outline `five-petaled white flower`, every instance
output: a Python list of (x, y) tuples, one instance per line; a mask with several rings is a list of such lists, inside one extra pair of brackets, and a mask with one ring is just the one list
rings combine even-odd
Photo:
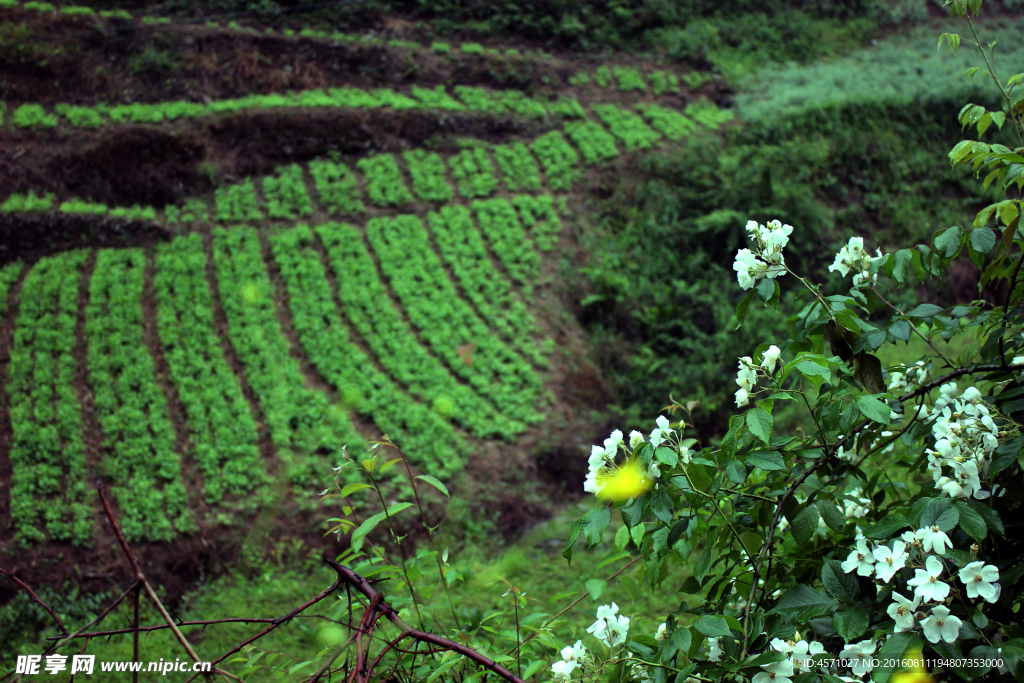
[(975, 561), (964, 566), (959, 573), (959, 578), (966, 586), (968, 598), (974, 599), (979, 596), (991, 603), (997, 602), (1002, 587), (998, 584), (999, 576), (999, 571), (994, 565), (987, 565), (982, 561)]
[(893, 618), (896, 624), (894, 631), (896, 633), (913, 630), (915, 623), (915, 613), (920, 603), (920, 596), (916, 596), (912, 602), (899, 593), (893, 592), (892, 597), (895, 601), (887, 609), (888, 615)]
[(906, 564), (908, 557), (905, 551), (905, 543), (901, 541), (895, 541), (892, 550), (885, 546), (881, 546), (874, 549), (873, 553), (876, 563), (874, 567), (877, 577), (884, 582), (888, 583), (896, 572), (903, 568)]
[(857, 548), (849, 554), (849, 558), (840, 564), (845, 573), (849, 573), (856, 570), (859, 576), (871, 576), (874, 570), (874, 555), (868, 547), (866, 540), (862, 539), (857, 542)]
[(576, 667), (576, 663), (571, 661), (560, 660), (555, 662), (551, 666), (553, 677), (557, 680), (569, 680)]
[(841, 659), (851, 660), (851, 668), (855, 676), (859, 678), (873, 670), (874, 663), (874, 659), (873, 655), (877, 646), (875, 642), (869, 639), (855, 644), (846, 644), (840, 655)]
[(948, 536), (944, 533), (938, 525), (933, 526), (921, 529), (916, 532), (921, 536), (922, 542), (922, 546), (925, 552), (933, 552), (940, 555), (944, 555), (947, 547), (952, 549), (952, 543)]
[(800, 640), (793, 648), (791, 656), (791, 660), (798, 669), (804, 672), (809, 672), (814, 670), (814, 662), (813, 657), (824, 653), (825, 649), (823, 645), (816, 641), (810, 641)]
[(764, 276), (767, 271), (768, 267), (764, 262), (759, 260), (749, 249), (742, 249), (737, 252), (733, 266), (733, 270), (737, 272), (737, 280), (742, 289), (751, 289), (757, 280)]
[(962, 622), (958, 617), (950, 614), (950, 610), (941, 604), (932, 608), (930, 616), (920, 622), (925, 636), (931, 643), (938, 643), (941, 639), (948, 643), (956, 642)]
[(719, 638), (708, 638), (709, 649), (708, 660), (714, 662), (720, 661), (723, 652), (719, 646)]
[(629, 437), (629, 441), (630, 449), (633, 450), (637, 448), (640, 444), (644, 442), (643, 434), (635, 430), (630, 433)]
[(794, 670), (792, 662), (788, 660), (781, 661), (761, 666), (765, 670), (756, 674), (752, 679), (752, 683), (791, 683), (791, 678), (794, 674)]
[(735, 394), (735, 402), (738, 407), (744, 407), (749, 404), (749, 395), (747, 391), (741, 388)]
[(922, 603), (931, 601), (942, 602), (949, 594), (949, 585), (939, 580), (943, 570), (942, 562), (936, 556), (928, 556), (926, 563), (926, 569), (916, 569), (915, 577), (908, 582), (908, 586), (915, 586), (915, 595), (921, 598)]

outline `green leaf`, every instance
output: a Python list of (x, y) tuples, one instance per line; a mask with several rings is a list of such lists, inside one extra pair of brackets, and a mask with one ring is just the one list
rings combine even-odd
[(588, 592), (593, 600), (597, 602), (607, 587), (607, 582), (600, 579), (591, 579), (586, 581), (586, 587)]
[(812, 538), (815, 531), (817, 529), (820, 516), (816, 506), (812, 504), (805, 507), (791, 522), (791, 527), (793, 536), (796, 541), (798, 546), (803, 546)]
[(848, 642), (852, 641), (860, 636), (867, 630), (869, 623), (869, 615), (867, 611), (859, 608), (848, 608), (836, 612), (833, 617), (833, 626), (838, 634)]
[(368, 488), (373, 488), (370, 484), (358, 483), (351, 483), (344, 486), (341, 490), (339, 497), (344, 498), (360, 490)]
[(746, 424), (751, 433), (766, 443), (769, 443), (773, 427), (773, 420), (771, 414), (762, 408), (758, 407), (746, 413)]
[(895, 338), (902, 341), (908, 341), (911, 334), (911, 326), (909, 322), (905, 320), (897, 320), (891, 324), (887, 331)]
[(1010, 466), (1024, 454), (1024, 436), (1002, 441), (998, 446), (993, 453), (989, 471), (990, 476), (1002, 471)]
[(838, 605), (836, 601), (826, 594), (802, 584), (799, 584), (782, 595), (777, 605), (771, 612), (786, 615), (791, 615), (798, 621), (805, 621), (812, 618), (828, 615), (834, 612)]
[(630, 539), (629, 530), (624, 524), (617, 529), (614, 541), (614, 543), (617, 550), (623, 551), (628, 544)]
[(563, 550), (562, 555), (567, 561), (571, 567), (572, 550), (575, 543), (578, 539), (583, 527), (583, 519), (574, 519), (571, 526), (568, 543)]
[(766, 471), (777, 471), (786, 469), (782, 456), (778, 453), (774, 451), (759, 450), (751, 452), (747, 455), (746, 462), (751, 465)]
[(754, 290), (752, 288), (736, 307), (735, 316), (737, 321), (737, 325), (736, 329), (739, 329), (743, 325), (748, 313), (750, 303), (754, 294)]
[(897, 531), (911, 526), (910, 522), (901, 514), (897, 513), (893, 513), (885, 516), (875, 524), (867, 528), (864, 532), (864, 536), (869, 539), (882, 540), (886, 540), (893, 537)]
[(934, 244), (937, 251), (947, 258), (954, 257), (960, 248), (963, 235), (963, 228), (960, 226), (952, 226), (941, 232), (935, 239)]
[(378, 513), (366, 519), (352, 535), (351, 547), (354, 552), (361, 550), (365, 537), (369, 533), (381, 522), (385, 520), (387, 516), (393, 516), (405, 509), (413, 505), (404, 501), (403, 503), (397, 503), (389, 507), (386, 512)]
[(823, 366), (811, 360), (803, 360), (797, 364), (796, 369), (809, 378), (812, 378), (816, 376), (820, 377), (825, 381), (831, 380), (831, 371), (827, 366)]
[(864, 395), (857, 398), (857, 405), (864, 416), (873, 421), (886, 425), (890, 425), (890, 414), (891, 410), (886, 403), (872, 396)]
[(601, 542), (604, 530), (607, 528), (611, 521), (611, 512), (609, 508), (601, 506), (588, 511), (583, 518), (583, 534), (587, 541), (590, 548), (592, 548)]
[(708, 637), (728, 637), (732, 635), (724, 618), (715, 616), (702, 615), (694, 625), (697, 631)]
[(959, 519), (959, 514), (956, 508), (952, 506), (953, 501), (948, 498), (934, 498), (929, 501), (921, 515), (920, 528), (929, 527), (937, 524), (942, 531), (947, 532), (955, 528)]
[(974, 500), (966, 501), (973, 510), (983, 518), (989, 530), (1004, 537), (1006, 536), (1005, 529), (998, 512), (989, 507), (980, 501)]
[[(677, 624), (675, 629), (669, 637), (665, 652), (671, 651), (670, 657), (676, 652), (681, 652), (685, 653), (689, 651), (692, 640), (690, 629)], [(666, 661), (664, 657), (661, 661)]]
[(640, 548), (646, 531), (644, 524), (638, 524), (630, 529), (630, 535), (631, 539), (638, 548)]
[(430, 475), (420, 475), (415, 478), (421, 480), (422, 480), (433, 486), (443, 493), (446, 497), (450, 497), (449, 493), (444, 484), (434, 477)]
[(678, 462), (678, 456), (673, 449), (665, 447), (660, 447), (655, 450), (655, 459), (671, 467), (675, 467)]
[(726, 466), (725, 471), (729, 480), (736, 484), (743, 484), (746, 480), (747, 476), (746, 469), (743, 464), (736, 460), (731, 460)]
[(904, 283), (908, 271), (908, 267), (912, 260), (912, 252), (908, 249), (901, 249), (894, 255), (892, 276), (895, 281), (900, 284)]
[(961, 527), (968, 535), (979, 543), (983, 542), (984, 539), (987, 534), (987, 528), (984, 518), (979, 514), (964, 501), (956, 501), (954, 503), (959, 515), (959, 523)]
[(873, 683), (888, 683), (894, 671), (903, 668), (901, 664), (908, 652), (912, 650), (918, 651), (922, 650), (922, 641), (917, 635), (911, 632), (894, 633), (884, 643), (879, 652), (873, 656), (879, 660), (879, 666), (875, 667), (871, 673)]
[(970, 236), (970, 243), (972, 248), (981, 253), (986, 255), (990, 253), (996, 242), (996, 237), (994, 232), (987, 227), (981, 227), (972, 229)]
[(846, 518), (831, 501), (819, 500), (816, 504), (821, 515), (827, 526), (836, 531), (841, 531), (846, 523)]
[(920, 304), (906, 314), (908, 317), (912, 317), (925, 319), (930, 318), (943, 311), (942, 308), (934, 304)]
[(713, 561), (713, 552), (710, 543), (704, 550), (693, 571), (693, 575), (701, 585), (711, 566)]
[(826, 559), (822, 567), (822, 583), (829, 595), (848, 604), (855, 604), (859, 597), (859, 590), (857, 579), (851, 574), (844, 573), (839, 560), (831, 559)]

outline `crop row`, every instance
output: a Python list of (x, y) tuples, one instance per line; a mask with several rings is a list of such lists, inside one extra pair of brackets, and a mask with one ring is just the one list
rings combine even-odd
[(697, 125), (694, 121), (683, 114), (673, 109), (664, 107), (654, 104), (647, 104), (639, 103), (637, 108), (653, 127), (668, 138), (677, 141), (686, 137), (696, 129)]
[(384, 207), (410, 203), (414, 197), (406, 185), (394, 156), (390, 154), (381, 154), (360, 159), (356, 166), (364, 173), (367, 193), (370, 200), (374, 205)]
[(391, 300), (387, 289), (377, 274), (377, 268), (364, 243), (362, 233), (354, 227), (343, 224), (326, 224), (318, 227), (317, 232), (325, 247), (331, 268), (338, 282), (337, 291), (345, 314), (383, 368), (397, 381), (405, 385), (410, 394), (431, 405), (440, 413), (445, 413), (476, 436), (483, 438), (494, 436), (510, 438), (524, 429), (524, 425), (503, 415), (496, 410), (496, 402), (487, 399), (489, 386), (485, 383), (477, 391), (460, 383), (438, 358), (421, 345), (414, 330)]
[[(15, 326), (7, 386), (13, 431), (10, 459), (12, 465), (11, 512), (17, 538), (25, 543), (49, 540), (82, 543), (91, 539), (94, 519), (82, 425), (82, 412), (75, 390), (77, 364), (74, 358), (78, 305), (83, 266), (88, 256), (86, 251), (71, 251), (40, 260), (25, 277), (21, 291), (19, 311)], [(4, 282), (10, 282), (16, 267), (9, 266), (2, 271)], [(2, 301), (6, 304), (5, 286)]]
[(614, 139), (600, 124), (590, 120), (568, 122), (565, 126), (565, 131), (579, 149), (587, 164), (591, 164), (614, 159), (619, 155)]
[(614, 105), (597, 104), (592, 107), (594, 112), (608, 128), (613, 135), (623, 142), (627, 152), (631, 152), (641, 149), (648, 149), (661, 138), (660, 134), (647, 126), (639, 115), (628, 110), (620, 108)]
[(533, 192), (541, 189), (541, 181), (537, 166), (528, 148), (521, 141), (507, 145), (497, 145), (493, 147), (494, 156), (503, 175), (507, 187), (514, 192)]
[(522, 226), (511, 203), (502, 197), (493, 199), (473, 201), (472, 207), (477, 217), (481, 231), (488, 240), (492, 249), (509, 274), (512, 280), (522, 287), (527, 298), (532, 297), (532, 288), (537, 282), (539, 277), (540, 257)]
[(410, 399), (406, 393), (376, 367), (370, 357), (352, 342), (339, 314), (320, 254), (312, 247), (315, 237), (308, 227), (302, 225), (271, 238), (274, 255), (288, 288), (289, 306), (300, 342), (307, 357), (317, 370), (357, 412), (370, 416), (378, 427), (403, 449), (410, 459), (429, 474), (445, 477), (461, 470), (467, 447), (446, 421), (437, 413)]
[(445, 176), (446, 172), (445, 164), (438, 154), (421, 149), (406, 151), (403, 156), (406, 162), (412, 182), (414, 192), (421, 200), (428, 201), (447, 202), (453, 199), (454, 193)]
[(292, 482), (308, 485), (323, 478), (323, 472), (308, 456), (313, 451), (324, 450), (335, 454), (346, 445), (355, 452), (362, 450), (362, 440), (343, 409), (329, 404), (324, 394), (306, 387), (306, 379), (298, 362), (291, 354), (290, 344), (277, 317), (276, 300), (261, 252), (260, 241), (253, 228), (214, 228), (214, 259), (219, 293), (227, 319), (230, 341), (245, 371), (246, 377), (262, 408), (271, 438), (282, 460), (281, 467), (289, 467)]
[(528, 363), (492, 334), (486, 325), (460, 296), (431, 247), (428, 234), (420, 218), (413, 215), (402, 215), (394, 218), (372, 218), (367, 225), (368, 238), (379, 258), (384, 273), (420, 335), (454, 372), (492, 400), (502, 413), (522, 422), (531, 422), (541, 419), (534, 408), (541, 382)]
[(254, 186), (252, 180), (247, 178), (241, 183), (222, 188), (218, 188), (215, 193), (215, 217), (218, 222), (236, 222), (259, 221), (263, 220), (263, 214), (259, 209)]
[(543, 167), (549, 188), (556, 191), (568, 191), (579, 178), (580, 174), (578, 169), (579, 155), (559, 131), (551, 131), (536, 139), (529, 147), (540, 161)]
[(541, 101), (532, 99), (521, 91), (515, 90), (496, 91), (477, 87), (460, 85), (454, 87), (455, 95), (465, 103), (468, 110), (496, 114), (516, 114), (532, 118), (541, 118), (548, 114), (547, 108)]
[(495, 268), (485, 242), (475, 226), (471, 212), (466, 206), (450, 205), (428, 214), (427, 223), (443, 260), (451, 270), (468, 298), (491, 328), (536, 365), (543, 366), (546, 360), (545, 354), (540, 352), (533, 338), (536, 331), (536, 321), (522, 300), (516, 297), (508, 279)]
[(325, 212), (331, 215), (357, 213), (364, 213), (366, 209), (360, 197), (360, 192), (357, 179), (353, 171), (343, 163), (326, 160), (311, 160), (309, 164), (309, 170), (314, 182), (320, 204)]
[(226, 361), (214, 321), (212, 297), (207, 276), (207, 257), (200, 234), (192, 233), (157, 247), (154, 288), (157, 304), (157, 325), (163, 354), (167, 361), (171, 378), (186, 413), (195, 460), (202, 476), (204, 497), (209, 504), (219, 503), (225, 495), (241, 496), (259, 488), (267, 481), (257, 446), (257, 427), (239, 382)]
[(556, 209), (553, 196), (548, 194), (534, 196), (528, 195), (518, 195), (513, 198), (512, 203), (518, 210), (522, 224), (527, 228), (540, 251), (552, 251), (559, 240), (562, 232), (562, 225)]
[(270, 218), (289, 220), (294, 220), (299, 216), (309, 216), (312, 212), (312, 205), (305, 184), (302, 168), (297, 164), (293, 164), (277, 168), (277, 176), (267, 176), (262, 179), (263, 190), (267, 205), (267, 213)]
[(17, 280), (21, 273), (24, 265), (20, 262), (15, 262), (0, 268), (0, 317), (5, 313), (8, 301), (9, 289)]
[(131, 540), (165, 541), (193, 527), (166, 398), (157, 383), (155, 367), (145, 340), (142, 303), (146, 257), (142, 249), (104, 249), (99, 251), (91, 284), (85, 324), (90, 384), (93, 390), (95, 413), (103, 433), (103, 444), (99, 467), (117, 499), (124, 533)]
[(461, 196), (467, 198), (486, 197), (495, 192), (498, 186), (498, 182), (489, 156), (483, 147), (473, 147), (462, 151), (449, 159), (449, 165)]

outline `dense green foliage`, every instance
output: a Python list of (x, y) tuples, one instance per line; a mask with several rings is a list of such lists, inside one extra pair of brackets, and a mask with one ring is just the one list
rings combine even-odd
[[(87, 498), (89, 492), (81, 411), (75, 389), (78, 369), (74, 353), (82, 270), (88, 254), (82, 250), (40, 260), (27, 274), (21, 288), (21, 303), (16, 324), (6, 391), (10, 401), (11, 419), (14, 436), (10, 454), (13, 471), (11, 494), (11, 511), (18, 538), (25, 543), (47, 539), (83, 543), (92, 537), (94, 514)], [(21, 270), (19, 263), (2, 270), (4, 286)], [(6, 306), (7, 287), (2, 286), (3, 300)]]
[(225, 495), (242, 496), (260, 488), (268, 482), (257, 446), (257, 427), (239, 382), (225, 359), (221, 341), (215, 330), (213, 304), (207, 276), (207, 258), (201, 235), (193, 233), (159, 247), (155, 259), (155, 274), (153, 286), (157, 303), (157, 323), (162, 352), (170, 371), (170, 376), (187, 416), (189, 435), (196, 463), (203, 478), (203, 491), (206, 501), (211, 504), (220, 503)]
[(125, 536), (133, 540), (167, 540), (194, 527), (184, 483), (166, 398), (156, 381), (155, 366), (145, 341), (142, 301), (146, 257), (142, 249), (100, 250), (90, 286), (89, 304), (86, 309), (85, 332), (88, 349), (89, 381), (94, 393), (95, 412), (104, 437), (99, 468), (118, 501)]

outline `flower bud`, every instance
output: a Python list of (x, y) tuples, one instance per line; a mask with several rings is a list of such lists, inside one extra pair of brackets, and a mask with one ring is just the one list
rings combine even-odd
[(973, 543), (970, 548), (970, 555), (972, 560), (976, 560), (979, 552), (980, 548), (977, 543)]

